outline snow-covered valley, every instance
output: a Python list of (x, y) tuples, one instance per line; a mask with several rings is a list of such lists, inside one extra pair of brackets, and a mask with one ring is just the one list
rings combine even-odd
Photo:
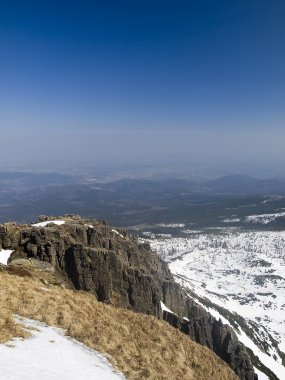
[(220, 317), (235, 328), (241, 341), (246, 345), (274, 375), (264, 376), (260, 374), (259, 378), (272, 378), (276, 377), (281, 380), (285, 379), (285, 254), (285, 231), (247, 231), (233, 228), (223, 229), (187, 232), (184, 237), (154, 236), (149, 240), (153, 249), (157, 251), (169, 264), (171, 270), (178, 280), (199, 302), (205, 306), (218, 318)]

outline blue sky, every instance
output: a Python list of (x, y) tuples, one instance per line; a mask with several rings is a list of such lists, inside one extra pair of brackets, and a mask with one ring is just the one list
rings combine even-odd
[[(172, 148), (172, 155), (181, 153), (180, 144), (189, 138), (189, 147), (205, 142), (207, 152), (211, 152), (211, 142), (215, 147), (212, 156), (221, 151), (232, 134), (238, 136), (236, 150), (240, 152), (244, 140), (254, 141), (254, 137), (258, 132), (257, 145), (274, 144), (268, 138), (273, 132), (283, 136), (285, 116), (285, 4), (282, 0), (204, 1), (14, 1), (0, 2), (0, 123), (3, 136), (14, 143), (14, 159), (24, 143), (34, 143), (34, 153), (42, 139), (52, 145), (57, 138), (56, 157), (69, 160), (67, 149), (78, 137), (81, 142), (80, 148), (83, 155), (85, 140), (89, 149), (101, 152), (102, 144), (108, 138), (114, 142), (127, 139), (135, 146), (139, 138), (145, 144), (153, 135), (158, 143), (160, 134), (166, 134), (159, 145), (150, 149), (150, 153), (167, 155), (175, 134), (179, 131), (180, 140)], [(115, 157), (126, 157), (124, 144), (119, 148), (108, 144)], [(244, 156), (256, 151), (256, 160), (263, 152), (254, 146), (244, 147)], [(143, 156), (143, 152), (138, 145), (130, 159)], [(273, 158), (276, 150), (272, 145), (265, 158)], [(7, 157), (8, 150), (4, 147), (1, 152)], [(225, 148), (225, 157), (230, 153)], [(187, 148), (183, 154), (187, 159)], [(91, 154), (86, 159), (93, 159)]]

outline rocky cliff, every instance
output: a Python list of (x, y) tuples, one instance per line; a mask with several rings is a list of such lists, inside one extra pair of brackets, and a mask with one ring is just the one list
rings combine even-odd
[[(49, 223), (49, 220), (56, 218), (41, 217), (38, 225), (19, 225), (12, 223), (0, 224), (0, 248), (13, 250), (10, 260), (22, 258), (32, 258), (41, 260), (49, 263), (68, 277), (77, 289), (84, 290), (95, 294), (99, 301), (105, 302), (162, 318), (188, 335), (197, 342), (208, 347), (229, 364), (241, 379), (248, 380), (257, 380), (252, 364), (245, 348), (239, 341), (234, 331), (228, 326), (218, 321), (190, 298), (174, 280), (166, 264), (154, 253), (150, 249), (149, 245), (140, 243), (136, 238), (119, 229), (112, 228), (104, 221), (82, 219), (77, 216), (66, 216), (58, 218), (60, 222)], [(161, 300), (170, 310), (161, 308)]]

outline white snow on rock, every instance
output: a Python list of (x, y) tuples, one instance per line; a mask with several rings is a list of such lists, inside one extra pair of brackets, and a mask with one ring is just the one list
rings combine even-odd
[(94, 350), (89, 349), (82, 344), (64, 335), (63, 330), (45, 325), (45, 324), (32, 320), (26, 319), (17, 321), (25, 326), (37, 330), (28, 330), (32, 333), (32, 337), (24, 340), (17, 338), (7, 344), (0, 344), (0, 357), (1, 379), (10, 380), (82, 380), (84, 379), (105, 380), (113, 380), (126, 379), (122, 374), (114, 370), (106, 358)]
[[(162, 311), (165, 311), (172, 314), (176, 315), (178, 314), (176, 314), (171, 310), (161, 301), (160, 302), (160, 303)], [(191, 322), (190, 321), (187, 317), (182, 317), (183, 320), (187, 322)]]
[(172, 311), (168, 308), (166, 306), (161, 300), (160, 302), (162, 311), (165, 311), (172, 314), (176, 314), (174, 313), (172, 312), (174, 311)]
[(4, 265), (7, 265), (8, 260), (13, 252), (13, 250), (6, 250), (2, 249), (0, 252), (0, 263)]
[(34, 227), (46, 227), (47, 225), (53, 223), (51, 224), (62, 225), (66, 223), (66, 221), (60, 220), (50, 220), (48, 221), (41, 222), (37, 223), (31, 225)]
[(113, 232), (118, 235), (122, 238), (124, 238), (124, 236), (117, 231), (118, 230), (112, 229), (112, 233)]

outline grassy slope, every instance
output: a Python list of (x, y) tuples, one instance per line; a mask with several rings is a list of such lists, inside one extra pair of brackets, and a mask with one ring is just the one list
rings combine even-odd
[(237, 376), (214, 354), (210, 350), (195, 343), (177, 330), (153, 317), (135, 313), (124, 309), (116, 308), (99, 302), (90, 294), (57, 287), (51, 289), (48, 284), (54, 282), (54, 277), (48, 273), (35, 271), (31, 269), (10, 269), (9, 273), (6, 269), (0, 268), (0, 342), (5, 342), (16, 336), (26, 336), (21, 327), (13, 322), (13, 314), (34, 319), (66, 329), (68, 335), (106, 355), (115, 367), (122, 371), (128, 379), (147, 379), (214, 380), (238, 380)]

